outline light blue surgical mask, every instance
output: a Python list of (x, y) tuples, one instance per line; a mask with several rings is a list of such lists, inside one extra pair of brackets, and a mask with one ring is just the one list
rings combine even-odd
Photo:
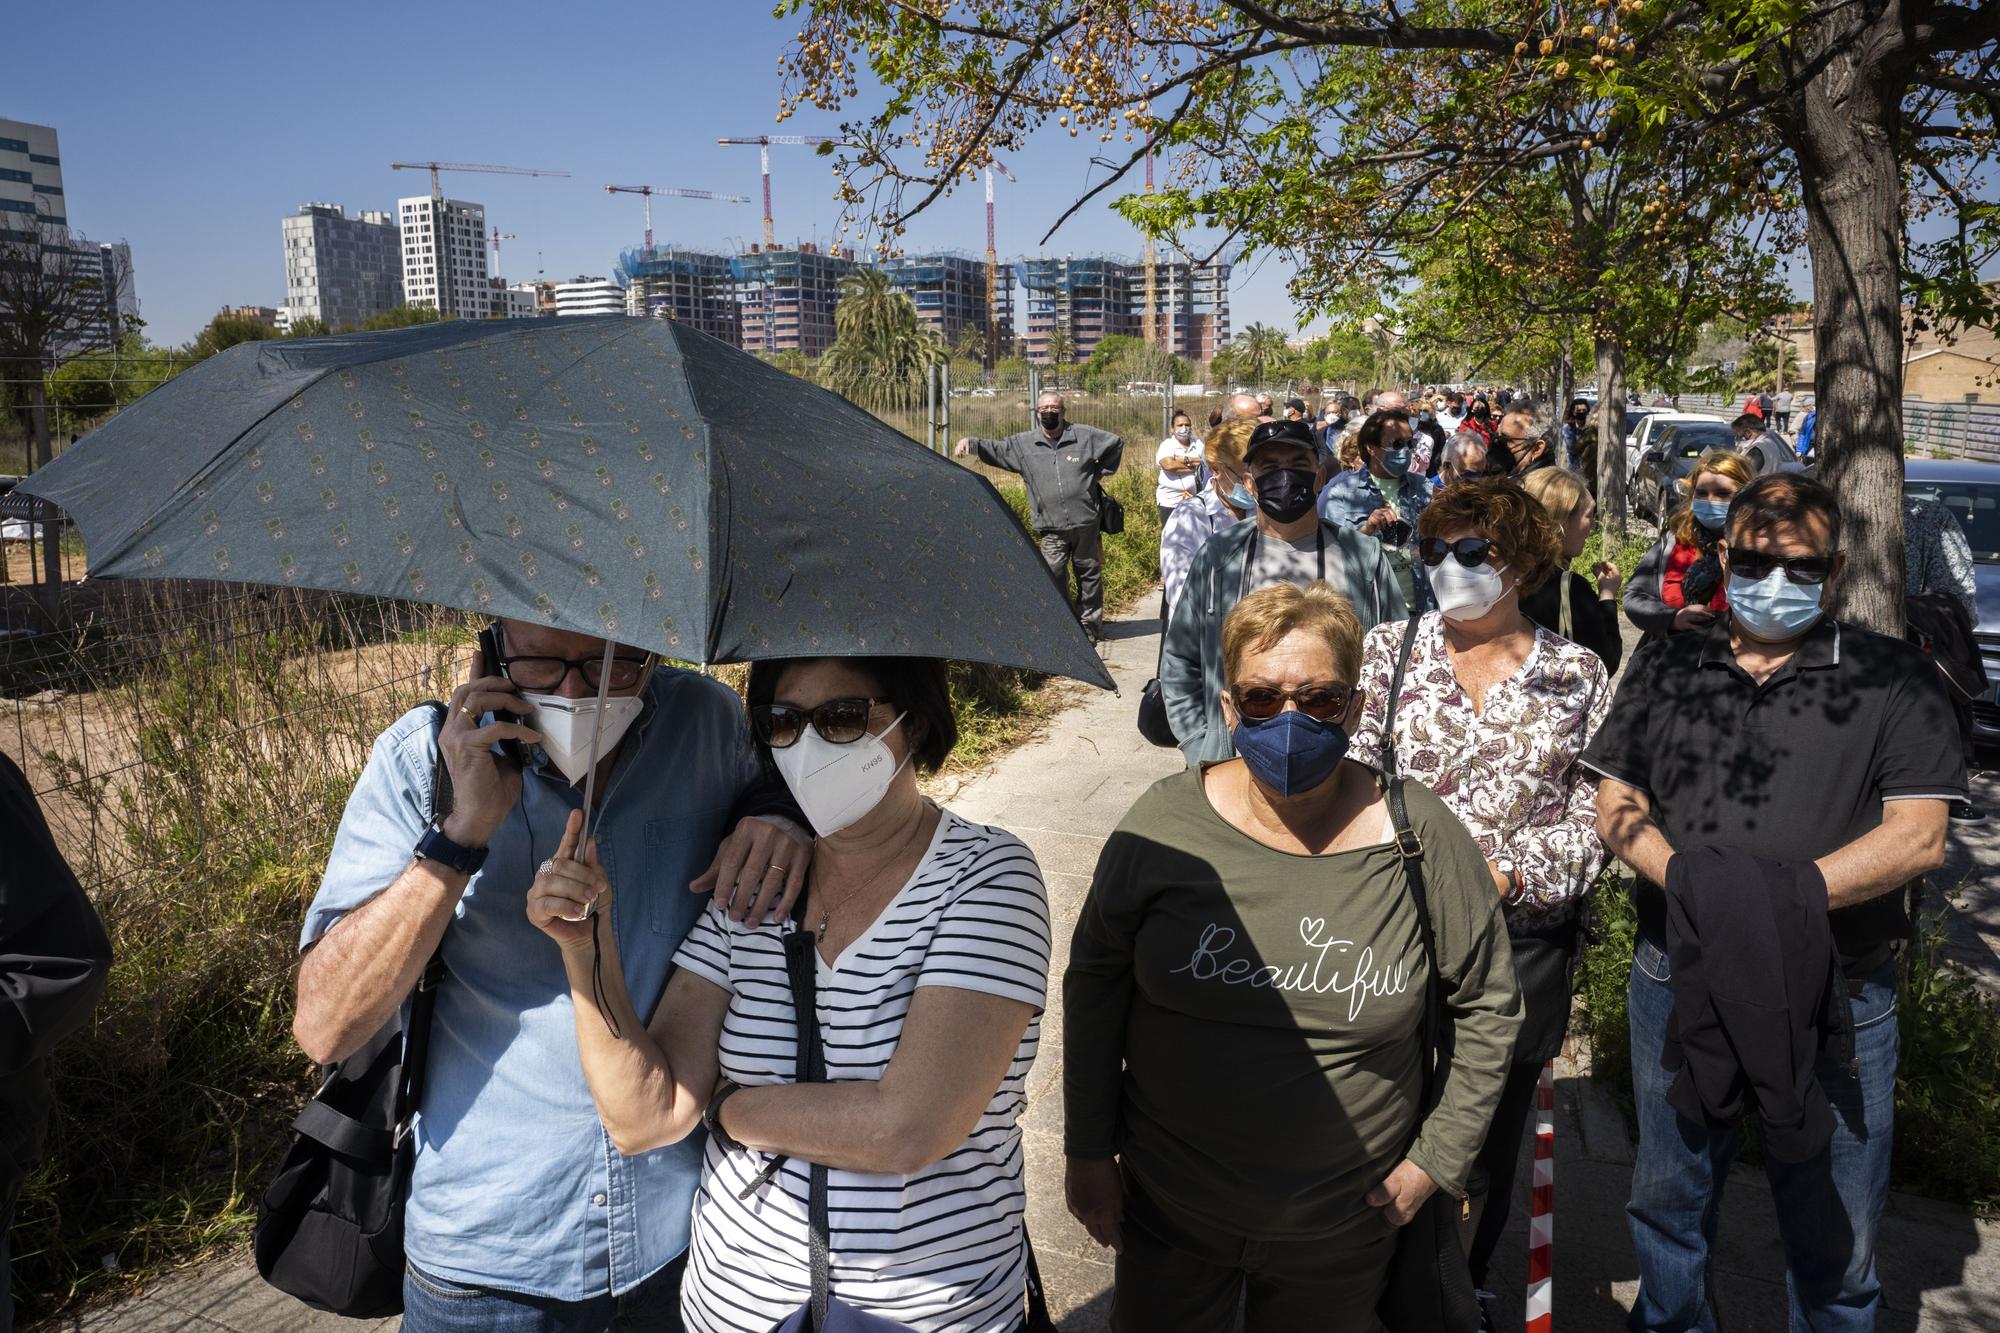
[(1384, 469), (1390, 476), (1401, 477), (1406, 475), (1412, 463), (1413, 451), (1410, 447), (1403, 447), (1383, 450), (1382, 460)]
[(1781, 566), (1761, 580), (1751, 580), (1733, 573), (1727, 583), (1727, 598), (1731, 614), (1749, 633), (1764, 641), (1783, 642), (1799, 635), (1820, 617), (1824, 584), (1797, 584)]
[(1255, 495), (1248, 490), (1243, 482), (1239, 481), (1226, 498), (1229, 504), (1239, 511), (1247, 512), (1255, 509), (1257, 504)]
[(1697, 498), (1691, 502), (1692, 512), (1697, 524), (1710, 531), (1721, 531), (1725, 524), (1730, 502), (1726, 500), (1713, 500)]

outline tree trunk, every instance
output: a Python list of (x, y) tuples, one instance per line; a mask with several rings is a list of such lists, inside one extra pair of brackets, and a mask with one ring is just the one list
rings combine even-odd
[[(54, 620), (60, 604), (62, 585), (60, 530), (57, 506), (44, 500), (37, 505), (43, 563), (43, 584), (40, 595), (44, 611)], [(32, 443), (32, 470), (46, 465), (53, 459), (45, 388), (38, 365), (28, 385)]]
[(1606, 559), (1625, 541), (1627, 526), (1624, 354), (1622, 344), (1615, 338), (1599, 334), (1594, 340), (1598, 396), (1596, 481), (1599, 524), (1605, 534)]
[[(1853, 39), (1803, 91), (1788, 127), (1799, 163), (1813, 276), (1818, 475), (1835, 490), (1843, 513), (1841, 545), (1847, 554), (1846, 572), (1828, 591), (1833, 614), (1868, 629), (1900, 637), (1904, 631), (1903, 446), (1903, 337), (1901, 307), (1902, 170), (1899, 158), (1899, 114), (1907, 73), (1882, 53), (1900, 50), (1901, 6), (1891, 1), (1870, 21), (1867, 9), (1823, 7), (1811, 26), (1808, 52)], [(1856, 38), (1854, 28), (1873, 30)]]

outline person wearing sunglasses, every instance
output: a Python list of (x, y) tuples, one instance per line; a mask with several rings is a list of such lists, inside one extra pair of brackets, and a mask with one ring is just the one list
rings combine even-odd
[(1554, 465), (1547, 437), (1536, 432), (1532, 412), (1513, 408), (1502, 415), (1492, 433), (1487, 463), (1487, 475), (1518, 478), (1533, 470)]
[[(1823, 601), (1844, 568), (1841, 510), (1830, 488), (1792, 473), (1756, 478), (1730, 501), (1721, 551), (1729, 613), (1704, 629), (1644, 645), (1630, 663), (1608, 719), (1583, 758), (1600, 776), (1596, 823), (1608, 848), (1636, 871), (1637, 936), (1628, 999), (1638, 1143), (1629, 1216), (1640, 1280), (1634, 1327), (1713, 1328), (1707, 1280), (1724, 1180), (1737, 1149), (1737, 1115), (1711, 1101), (1715, 1003), (1737, 997), (1758, 1002), (1754, 1037), (1729, 1029), (1740, 1061), (1767, 1060), (1772, 1035), (1782, 1041), (1775, 1078), (1756, 1075), (1767, 1140), (1765, 1164), (1786, 1262), (1791, 1328), (1872, 1329), (1881, 1300), (1874, 1245), (1888, 1190), (1898, 1053), (1895, 953), (1910, 931), (1902, 890), (1945, 858), (1948, 802), (1966, 797), (1966, 775), (1940, 673), (1917, 646), (1830, 617)], [(1729, 889), (1721, 932), (1703, 930), (1704, 886)], [(1709, 980), (1709, 952), (1730, 959), (1723, 988)], [(1827, 983), (1810, 997), (1784, 984), (1798, 976)]]
[(1423, 609), (1430, 605), (1429, 581), (1411, 555), (1415, 524), (1432, 493), (1415, 464), (1412, 429), (1405, 409), (1379, 409), (1362, 422), (1356, 441), (1363, 465), (1332, 477), (1320, 493), (1319, 506), (1322, 519), (1351, 529), (1380, 543), (1397, 578), (1398, 588), (1407, 606)]
[[(1610, 674), (1595, 652), (1532, 623), (1521, 604), (1563, 566), (1561, 532), (1544, 507), (1519, 484), (1504, 478), (1465, 481), (1439, 493), (1418, 522), (1418, 556), (1429, 568), (1439, 610), (1402, 623), (1377, 626), (1365, 638), (1360, 683), (1366, 702), (1353, 736), (1357, 752), (1371, 756), (1393, 752), (1396, 768), (1433, 790), (1470, 833), (1483, 859), (1486, 887), (1503, 911), (1525, 1012), (1520, 1039), (1492, 1113), (1472, 1191), (1479, 1218), (1468, 1253), (1475, 1285), (1482, 1287), (1508, 1218), (1514, 1173), (1541, 1069), (1561, 1048), (1571, 1007), (1570, 971), (1580, 945), (1580, 908), (1604, 859), (1595, 827), (1595, 778), (1578, 760), (1611, 706)], [(1405, 661), (1399, 691), (1391, 695), (1399, 661)]]
[[(755, 662), (746, 689), (752, 733), (819, 836), (796, 917), (742, 921), (711, 909), (689, 931), (657, 1009), (637, 1008), (612, 954), (603, 971), (613, 1025), (593, 1013), (585, 910), (606, 911), (614, 889), (597, 860), (564, 861), (528, 895), (528, 916), (562, 946), (583, 1069), (611, 1143), (626, 1156), (703, 1141), (681, 1312), (695, 1333), (766, 1333), (811, 1297), (812, 1243), (808, 1212), (815, 1163), (824, 1170), (833, 1297), (911, 1330), (1013, 1333), (1024, 1321), (1027, 1254), (1022, 1131), (1025, 1081), (1035, 1055), (1051, 941), (1046, 896), (1034, 855), (1009, 832), (971, 823), (923, 797), (917, 781), (947, 759), (957, 737), (944, 662), (923, 658), (825, 658)], [(797, 1019), (787, 962), (801, 935), (816, 976), (815, 1006), (828, 1081), (809, 1082), (797, 1069)]]
[(1630, 622), (1650, 639), (1707, 627), (1728, 611), (1728, 598), (1719, 551), (1722, 529), (1732, 499), (1757, 475), (1750, 461), (1731, 449), (1712, 449), (1701, 454), (1687, 480), (1688, 502), (1674, 510), (1663, 525), (1659, 540), (1643, 556), (1623, 594), (1622, 605)]
[[(416, 1333), (465, 1328), (582, 1327), (679, 1328), (679, 1288), (701, 1158), (698, 1144), (669, 1145), (629, 1159), (612, 1152), (579, 1063), (563, 958), (523, 915), (522, 904), (561, 853), (565, 830), (591, 800), (604, 872), (619, 890), (619, 904), (575, 925), (584, 956), (648, 1014), (658, 1003), (682, 939), (713, 898), (748, 916), (783, 910), (803, 884), (812, 844), (784, 784), (760, 771), (738, 700), (724, 685), (624, 646), (603, 639), (543, 624), (501, 620), (482, 635), (482, 650), (439, 718), (431, 707), (414, 708), (379, 737), (345, 808), (325, 872), (302, 929), (294, 1036), (321, 1065), (348, 1058), (393, 1020), (434, 954), (442, 960), (405, 1213), (404, 1328)], [(586, 986), (578, 1016), (603, 1027), (592, 991)], [(433, 793), (448, 779), (451, 795), (433, 810)]]
[(1171, 728), (1190, 765), (1229, 758), (1234, 753), (1222, 706), (1223, 670), (1220, 630), (1227, 612), (1247, 594), (1272, 583), (1326, 581), (1353, 604), (1367, 625), (1405, 615), (1407, 608), (1382, 545), (1346, 527), (1323, 520), (1315, 504), (1328, 475), (1305, 423), (1273, 422), (1257, 425), (1245, 447), (1245, 468), (1256, 505), (1252, 521), (1221, 527), (1196, 552), (1167, 624), (1158, 677)]
[(1460, 1196), (1513, 1045), (1519, 1003), (1487, 864), (1457, 818), (1419, 781), (1403, 786), (1410, 826), (1420, 843), (1450, 1052), (1439, 1104), (1422, 1111), (1423, 1012), (1433, 977), (1380, 773), (1348, 738), (1366, 703), (1358, 683), (1364, 622), (1337, 592), (1320, 582), (1258, 589), (1232, 608), (1223, 631), (1226, 718), (1240, 756), (1162, 779), (1140, 797), (1104, 846), (1073, 937), (1064, 983), (1064, 1140), (1067, 1205), (1094, 1239), (1116, 1252), (1110, 1327), (1119, 1333), (1360, 1332), (1372, 1326), (1396, 1235), (1435, 1190)]

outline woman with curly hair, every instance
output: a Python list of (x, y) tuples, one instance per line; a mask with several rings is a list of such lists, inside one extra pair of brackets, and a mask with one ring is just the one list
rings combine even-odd
[(1687, 480), (1689, 501), (1666, 520), (1659, 541), (1642, 560), (1625, 590), (1623, 603), (1628, 619), (1650, 639), (1707, 625), (1727, 611), (1728, 606), (1717, 549), (1731, 498), (1757, 475), (1751, 460), (1731, 449), (1714, 449), (1701, 454)]
[(1514, 480), (1487, 478), (1462, 481), (1439, 492), (1418, 520), (1418, 555), (1428, 567), (1438, 610), (1368, 632), (1357, 686), (1365, 703), (1353, 736), (1354, 750), (1429, 786), (1474, 837), (1507, 924), (1525, 1017), (1469, 1190), (1480, 1216), (1469, 1255), (1475, 1283), (1481, 1286), (1509, 1212), (1514, 1170), (1541, 1068), (1561, 1047), (1569, 1012), (1571, 967), (1579, 944), (1579, 908), (1605, 858), (1595, 831), (1595, 777), (1577, 761), (1606, 716), (1611, 694), (1607, 670), (1597, 654), (1531, 622), (1520, 605), (1563, 564), (1561, 531), (1543, 506)]

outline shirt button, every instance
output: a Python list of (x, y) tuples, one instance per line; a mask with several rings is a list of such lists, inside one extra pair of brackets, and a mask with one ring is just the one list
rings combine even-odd
[(603, 1192), (598, 1192), (593, 1196), (592, 1201), (595, 1206), (604, 1206), (607, 1202), (607, 1195)]

